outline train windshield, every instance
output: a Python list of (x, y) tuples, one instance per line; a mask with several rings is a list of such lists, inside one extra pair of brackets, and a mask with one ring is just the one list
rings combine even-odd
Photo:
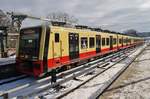
[(20, 35), (20, 40), (19, 49), (19, 53), (20, 57), (25, 58), (23, 59), (28, 59), (37, 60), (39, 55), (39, 50), (40, 40), (40, 36), (41, 28), (32, 28), (28, 29), (22, 29)]

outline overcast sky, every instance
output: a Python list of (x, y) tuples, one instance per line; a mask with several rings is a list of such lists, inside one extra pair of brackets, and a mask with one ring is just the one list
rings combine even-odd
[(92, 26), (101, 26), (102, 28), (106, 28), (112, 30), (119, 31), (123, 31), (129, 29), (135, 29), (139, 31), (150, 31), (150, 0), (0, 0), (0, 9), (1, 9), (5, 11), (11, 11), (22, 12), (31, 15), (41, 17), (39, 16), (45, 17), (48, 13), (53, 12), (65, 12), (78, 18), (80, 24), (84, 24)]

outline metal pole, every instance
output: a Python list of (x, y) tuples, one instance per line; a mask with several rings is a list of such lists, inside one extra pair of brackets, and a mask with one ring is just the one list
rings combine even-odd
[(5, 40), (6, 38), (5, 44), (6, 48), (8, 48), (8, 44), (7, 40), (8, 34), (7, 33), (7, 29), (4, 30), (5, 36)]
[(4, 48), (3, 39), (3, 35), (4, 34), (0, 33), (0, 37), (1, 49), (1, 56), (3, 59), (4, 55)]

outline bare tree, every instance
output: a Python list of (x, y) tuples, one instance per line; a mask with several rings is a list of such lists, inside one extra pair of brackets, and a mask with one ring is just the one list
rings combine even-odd
[(11, 22), (9, 17), (1, 10), (0, 11), (0, 26), (6, 26), (6, 27), (10, 26), (10, 24)]
[(55, 21), (66, 22), (72, 24), (76, 24), (78, 21), (78, 19), (73, 16), (63, 12), (52, 12), (48, 14), (47, 17), (47, 18), (53, 20), (51, 21)]
[(0, 26), (3, 27), (7, 27), (7, 31), (11, 33), (16, 32), (17, 32), (17, 26), (15, 25), (16, 26), (12, 26), (12, 20), (11, 16), (7, 14), (1, 10), (0, 11)]

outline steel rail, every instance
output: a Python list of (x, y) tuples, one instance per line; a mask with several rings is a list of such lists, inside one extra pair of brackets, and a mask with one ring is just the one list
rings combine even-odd
[[(54, 87), (58, 85), (60, 85), (68, 81), (73, 79), (74, 78), (79, 76), (92, 70), (98, 66), (101, 65), (103, 68), (103, 65), (107, 65), (105, 64), (113, 58), (111, 57), (114, 57), (115, 55), (115, 57), (120, 55), (124, 55), (125, 51), (130, 51), (129, 50), (128, 48), (128, 50), (124, 50), (124, 51), (118, 52), (112, 55), (108, 56), (107, 57), (104, 62), (101, 63), (97, 62), (92, 64), (92, 65), (88, 63), (90, 65), (88, 69), (87, 67), (86, 69), (82, 71), (80, 69), (80, 72), (76, 73), (74, 73), (68, 76), (69, 77), (64, 77), (65, 79), (60, 80), (57, 82), (46, 87), (47, 88), (42, 88), (39, 90), (37, 90), (33, 92), (28, 94), (24, 94), (24, 96), (22, 97), (26, 98), (31, 97), (44, 91), (45, 90), (47, 90)], [(111, 59), (106, 59), (109, 58)]]
[(103, 87), (104, 88), (102, 88), (98, 90), (92, 95), (91, 96), (89, 99), (98, 99), (109, 87), (110, 86), (124, 73), (127, 69), (137, 58), (138, 57), (141, 55), (148, 46), (145, 46), (135, 57), (131, 59), (129, 63), (125, 64), (127, 65), (125, 66), (114, 76), (108, 81), (107, 81)]
[[(25, 88), (32, 86), (36, 84), (38, 84), (45, 81), (49, 80), (50, 82), (51, 78), (52, 77), (48, 77), (41, 79), (37, 80), (34, 82), (28, 83), (13, 89), (11, 89), (5, 92), (9, 93), (12, 93)], [(82, 71), (80, 70), (87, 69), (85, 68), (92, 66), (90, 65), (92, 64), (89, 63), (85, 64), (79, 67), (72, 69), (68, 71), (63, 72), (57, 75), (58, 78), (61, 78), (63, 74), (63, 78), (65, 76), (67, 76), (78, 71), (78, 70)], [(94, 61), (98, 62), (103, 61), (107, 59), (112, 57), (117, 54), (120, 54), (122, 52), (118, 52), (113, 55), (110, 55), (106, 57), (105, 57), (102, 59), (98, 59), (98, 61), (96, 60)], [(91, 63), (94, 64), (93, 60)]]
[(23, 79), (29, 77), (26, 75), (23, 75), (19, 76), (11, 78), (1, 81), (0, 80), (0, 85), (2, 85), (13, 82), (18, 80)]
[(64, 97), (74, 91), (79, 88), (93, 79), (99, 75), (110, 69), (115, 65), (126, 58), (128, 56), (125, 56), (123, 57), (119, 59), (117, 59), (119, 60), (107, 68), (103, 68), (105, 69), (99, 72), (95, 75), (90, 78), (79, 85), (72, 89), (60, 95), (55, 97), (55, 99), (60, 99)]
[[(75, 69), (74, 67), (73, 69), (63, 72), (63, 75), (67, 76), (68, 75), (79, 70), (89, 67), (92, 67), (89, 69), (84, 70), (84, 73), (88, 71), (89, 71), (97, 66), (97, 65), (93, 67), (91, 65), (95, 64), (94, 63), (94, 62), (98, 62), (97, 63), (102, 61), (106, 61), (108, 59), (112, 57), (117, 57), (114, 55), (118, 55), (125, 52), (126, 51), (128, 50), (122, 50), (122, 51), (112, 54), (100, 59), (95, 60), (91, 62), (80, 66)], [(1, 97), (4, 93), (5, 94), (9, 94), (17, 91), (31, 86), (37, 84), (41, 82), (46, 81), (52, 79), (50, 77), (46, 77), (48, 78), (41, 79), (31, 83), (26, 84), (22, 86), (20, 86), (14, 89), (9, 90), (5, 92), (3, 92), (3, 94), (0, 94)], [(42, 91), (53, 87), (60, 84), (64, 83), (69, 80), (75, 77), (76, 75), (76, 77), (82, 75), (80, 74), (84, 74), (80, 72), (81, 73), (75, 74), (73, 75), (67, 78), (68, 79), (61, 80), (54, 84), (50, 85), (50, 86), (39, 91), (39, 90), (33, 93), (38, 93)], [(57, 75), (58, 77), (62, 76), (62, 73), (61, 73)], [(29, 94), (26, 96), (31, 96), (31, 94)], [(104, 63), (102, 64), (97, 64), (100, 65), (104, 65)], [(134, 50), (132, 49), (127, 49), (130, 50)]]
[[(62, 94), (55, 97), (53, 98), (57, 99), (60, 99), (71, 93), (76, 90), (90, 81), (101, 74), (102, 73), (110, 69), (115, 65), (119, 63), (124, 60), (127, 56), (120, 58), (119, 60), (104, 70), (99, 72), (95, 75), (87, 80), (80, 84), (68, 91)], [(108, 83), (107, 86), (108, 88), (108, 84), (109, 84), (116, 79), (118, 79), (115, 77), (119, 77), (120, 74), (128, 68), (126, 66), (120, 70), (114, 77), (113, 75), (113, 78), (106, 82)], [(104, 85), (103, 88), (101, 88), (92, 95), (91, 96), (89, 99), (96, 99), (99, 95), (99, 93), (104, 91), (105, 89), (106, 91), (106, 85)], [(142, 53), (145, 48), (143, 48), (141, 52), (140, 50), (140, 53), (139, 53), (132, 59), (130, 63), (128, 63), (128, 65), (132, 63), (136, 58), (138, 56)]]

